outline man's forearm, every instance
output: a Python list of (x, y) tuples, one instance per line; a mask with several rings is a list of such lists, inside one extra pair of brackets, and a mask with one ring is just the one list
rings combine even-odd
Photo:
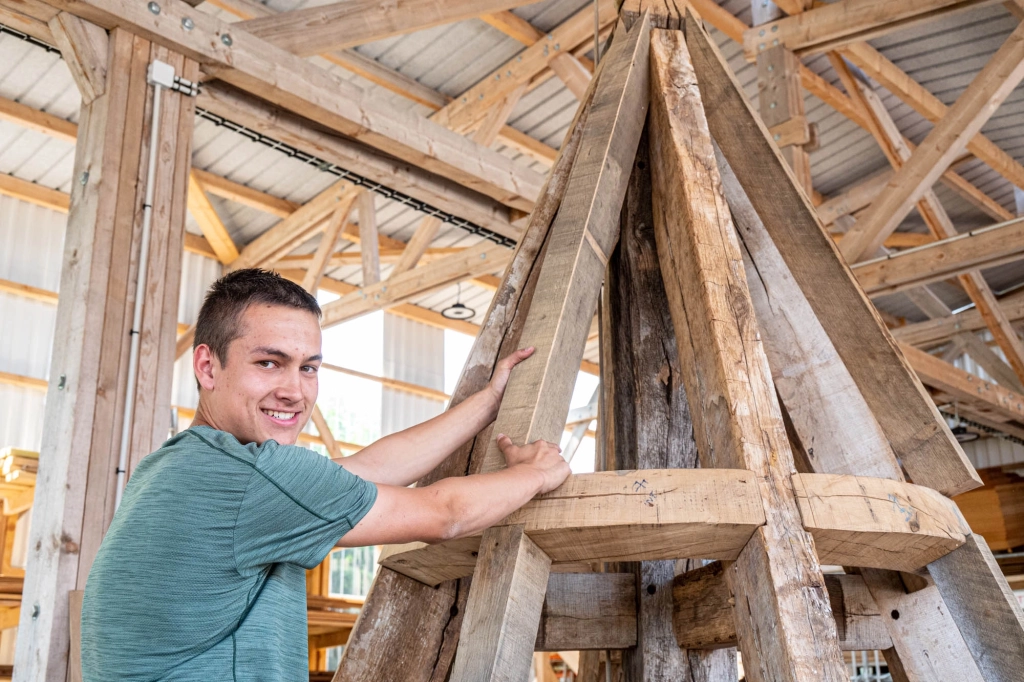
[(442, 479), (428, 488), (438, 488), (449, 500), (451, 517), (454, 521), (443, 539), (452, 539), (474, 535), (496, 524), (527, 503), (542, 490), (544, 477), (535, 467), (518, 465), (495, 472), (464, 477)]
[(431, 471), (461, 445), (473, 437), (494, 420), (497, 413), (498, 399), (488, 388), (474, 394), (453, 408), (432, 419), (381, 439), (352, 456), (337, 461), (352, 472), (376, 483), (405, 486), (414, 482)]

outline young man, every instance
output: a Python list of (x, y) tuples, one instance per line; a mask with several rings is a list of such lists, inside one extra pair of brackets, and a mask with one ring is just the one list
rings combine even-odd
[(509, 467), (497, 473), (447, 479), (422, 489), (408, 487), (495, 419), (512, 367), (530, 356), (532, 349), (518, 351), (500, 362), (487, 388), (436, 418), (376, 442), (352, 456), (336, 462), (294, 445), (316, 402), (321, 358), (320, 310), (315, 299), (298, 286), (268, 271), (239, 269), (216, 282), (207, 295), (196, 326), (193, 364), (201, 394), (193, 427), (166, 442), (137, 466), (89, 574), (82, 612), (82, 657), (85, 682), (138, 681), (299, 681), (308, 679), (305, 570), (318, 565), (333, 547), (444, 540), (477, 533), (564, 480), (570, 472), (555, 445), (541, 441), (517, 448), (505, 435), (497, 438)]

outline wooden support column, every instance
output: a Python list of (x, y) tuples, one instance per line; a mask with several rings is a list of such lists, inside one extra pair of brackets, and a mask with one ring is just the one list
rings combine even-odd
[[(445, 682), (454, 659), (469, 592), (469, 580), (449, 581), (434, 589), (389, 569), (382, 567), (378, 572), (340, 663), (336, 677), (367, 682)], [(451, 401), (451, 407), (485, 387), (498, 360), (519, 347), (523, 326), (530, 308), (553, 219), (561, 203), (582, 137), (582, 128), (589, 116), (592, 91), (581, 105), (541, 193), (500, 288), (496, 293)], [(492, 430), (486, 429), (420, 481), (418, 485), (427, 485), (445, 477), (465, 475), (483, 459)]]
[[(742, 258), (717, 171), (710, 134), (689, 54), (681, 31), (652, 32), (651, 147), (657, 244), (702, 465), (714, 468), (753, 469), (761, 492), (767, 524), (757, 530), (734, 564), (726, 569), (736, 601), (736, 624), (747, 680), (838, 681), (848, 679), (821, 570), (810, 536), (804, 531), (789, 480), (794, 464), (743, 274)], [(695, 21), (687, 20), (687, 33), (699, 30)]]
[[(810, 142), (809, 127), (805, 116), (798, 58), (783, 46), (779, 45), (760, 51), (757, 56), (759, 111), (764, 124), (773, 131), (773, 136), (799, 184), (810, 198), (813, 194), (809, 155), (803, 145)], [(785, 132), (789, 127), (797, 131), (797, 136), (787, 135), (788, 140), (782, 140)], [(783, 147), (783, 143), (793, 139), (800, 141)]]
[[(695, 468), (699, 460), (667, 301), (654, 236), (650, 161), (646, 136), (641, 139), (622, 210), (619, 245), (611, 257), (605, 285), (609, 298), (614, 403), (615, 463), (617, 469)], [(672, 588), (676, 561), (646, 561), (627, 565), (636, 576), (637, 645), (624, 651), (625, 682), (658, 682), (665, 680), (701, 682), (731, 682), (737, 678), (735, 648), (712, 651), (686, 651), (678, 647), (672, 628)]]
[[(64, 680), (68, 664), (68, 591), (83, 588), (96, 551), (113, 514), (117, 464), (125, 400), (134, 402), (128, 471), (166, 439), (170, 425), (170, 395), (177, 325), (177, 311), (195, 100), (165, 89), (162, 95), (151, 236), (135, 395), (125, 396), (131, 321), (135, 297), (153, 92), (146, 82), (147, 65), (156, 58), (172, 65), (180, 77), (198, 80), (198, 64), (117, 28), (108, 37), (96, 28), (80, 26), (65, 37), (87, 36), (91, 44), (74, 48), (96, 96), (82, 108), (64, 256), (42, 450), (28, 560), (22, 615), (16, 658), (17, 680)], [(106, 61), (105, 68), (85, 61), (91, 55)], [(101, 34), (107, 45), (97, 47)]]
[[(721, 155), (719, 160), (726, 197), (751, 264), (746, 273), (772, 371), (778, 379), (778, 391), (807, 467), (815, 472), (856, 474), (903, 481), (903, 474), (894, 452), (870, 407), (790, 269), (733, 171)], [(983, 621), (981, 609), (973, 610), (962, 595), (959, 614), (947, 606), (946, 595), (956, 588), (956, 571), (948, 570), (933, 581), (919, 578), (914, 590), (908, 589), (897, 572), (862, 569), (863, 579), (877, 604), (893, 645), (885, 654), (890, 666), (904, 674), (900, 679), (925, 682), (947, 674), (959, 680), (983, 680), (970, 648), (961, 633), (965, 627), (977, 630)], [(950, 553), (962, 562), (957, 568), (971, 565), (971, 588), (984, 596), (989, 609), (1011, 631), (1019, 610), (992, 586), (1003, 580), (1001, 574), (970, 558), (966, 544)], [(1014, 651), (991, 663), (1004, 669), (1024, 664)], [(831, 281), (820, 279), (816, 286), (830, 287), (846, 273), (835, 256)], [(1017, 641), (1024, 642), (1018, 630)]]

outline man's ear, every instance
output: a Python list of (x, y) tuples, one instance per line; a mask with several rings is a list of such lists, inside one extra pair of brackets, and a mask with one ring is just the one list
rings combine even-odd
[(194, 373), (201, 388), (211, 392), (215, 388), (215, 370), (220, 368), (219, 364), (208, 344), (200, 344), (194, 349), (193, 358), (193, 363)]

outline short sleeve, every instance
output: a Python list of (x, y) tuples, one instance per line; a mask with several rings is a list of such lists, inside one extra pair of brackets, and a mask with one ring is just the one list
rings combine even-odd
[(374, 484), (351, 473), (329, 459), (304, 448), (280, 445), (269, 440), (260, 448), (255, 467), (241, 501), (234, 531), (234, 549), (237, 569), (243, 575), (251, 575), (274, 563), (293, 563), (311, 569), (321, 562), (340, 539), (366, 515), (376, 500), (377, 488)]

